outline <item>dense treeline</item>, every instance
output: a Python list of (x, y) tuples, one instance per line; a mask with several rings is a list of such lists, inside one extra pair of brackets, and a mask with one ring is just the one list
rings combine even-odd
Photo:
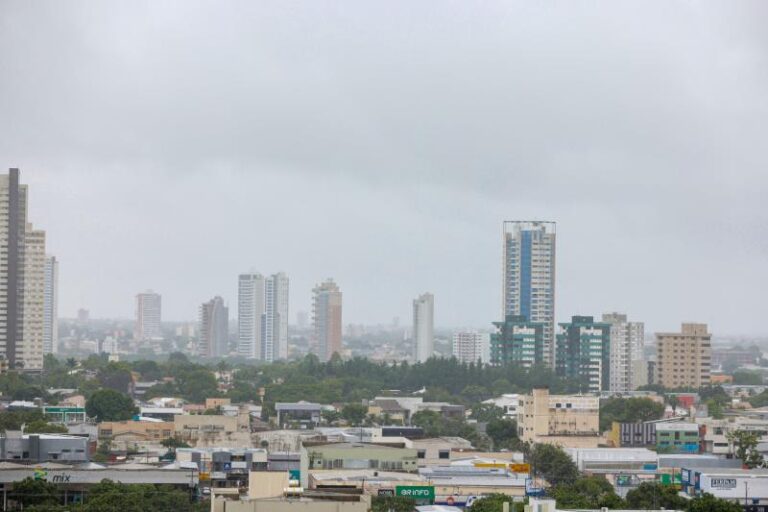
[[(224, 361), (208, 366), (192, 362), (183, 354), (173, 353), (163, 362), (144, 360), (129, 362), (110, 362), (103, 356), (92, 356), (80, 362), (70, 359), (62, 361), (47, 355), (44, 375), (33, 377), (11, 373), (0, 377), (0, 392), (15, 399), (30, 399), (41, 397), (49, 401), (56, 399), (46, 395), (46, 388), (78, 388), (88, 399), (95, 391), (107, 388), (126, 394), (134, 376), (143, 381), (159, 381), (146, 393), (148, 398), (159, 396), (178, 396), (193, 402), (202, 402), (206, 397), (225, 396), (236, 402), (260, 400), (260, 388), (264, 393), (264, 402), (269, 406), (275, 403), (304, 400), (325, 403), (350, 403), (397, 390), (408, 393), (422, 390), (426, 400), (447, 401), (469, 405), (502, 393), (525, 392), (536, 386), (549, 386), (553, 393), (578, 391), (578, 383), (557, 378), (550, 369), (539, 367), (528, 369), (516, 366), (492, 366), (475, 363), (461, 363), (454, 359), (431, 359), (424, 363), (378, 363), (362, 358), (343, 360), (337, 357), (328, 362), (321, 362), (314, 354), (297, 361), (232, 367)], [(220, 375), (234, 369), (230, 390), (220, 391)]]

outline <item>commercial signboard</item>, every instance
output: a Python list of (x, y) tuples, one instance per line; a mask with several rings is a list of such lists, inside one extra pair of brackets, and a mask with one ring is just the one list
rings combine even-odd
[(526, 463), (514, 463), (509, 465), (510, 472), (511, 471), (515, 473), (530, 473), (530, 465)]
[(737, 480), (734, 478), (711, 478), (710, 483), (710, 489), (736, 489)]
[(382, 488), (377, 490), (377, 495), (380, 497), (394, 497), (395, 495), (395, 489)]
[(418, 503), (427, 503), (431, 504), (434, 503), (435, 495), (434, 486), (396, 486), (395, 491), (395, 495), (402, 497), (407, 497), (413, 499)]

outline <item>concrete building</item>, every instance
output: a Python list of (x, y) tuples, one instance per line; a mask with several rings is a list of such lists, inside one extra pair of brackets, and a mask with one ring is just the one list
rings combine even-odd
[(747, 510), (761, 510), (768, 502), (768, 469), (755, 469), (747, 470), (739, 468), (706, 468), (696, 469), (684, 467), (681, 472), (681, 480), (682, 492), (690, 497), (699, 496), (705, 493), (712, 494), (717, 498), (748, 506)]
[(317, 350), (317, 354), (321, 361), (328, 361), (334, 353), (341, 354), (342, 348), (342, 292), (331, 278), (313, 287), (313, 300), (312, 313), (314, 332), (314, 344)]
[(161, 311), (161, 295), (150, 290), (136, 295), (136, 306), (134, 334), (134, 340), (139, 342), (153, 340), (162, 338), (161, 321), (162, 316)]
[(348, 469), (378, 469), (384, 471), (394, 471), (415, 472), (418, 468), (417, 449), (399, 448), (375, 444), (357, 443), (340, 443), (313, 445), (304, 442), (301, 451), (301, 482), (303, 487), (308, 486), (308, 475), (310, 470)]
[(539, 388), (533, 390), (532, 395), (522, 396), (522, 410), (518, 417), (518, 431), (520, 439), (525, 442), (559, 444), (565, 447), (596, 447), (601, 439), (599, 428), (599, 397), (588, 395), (550, 395), (548, 389)]
[(413, 300), (413, 358), (414, 362), (424, 362), (434, 355), (434, 296), (430, 293), (425, 293)]
[(89, 458), (89, 442), (88, 437), (84, 437), (61, 434), (23, 434), (19, 431), (7, 431), (0, 438), (0, 460), (12, 461), (22, 463), (38, 463), (50, 461), (77, 462), (87, 462)]
[(699, 453), (700, 449), (700, 438), (699, 425), (695, 423), (679, 422), (656, 423), (656, 451), (659, 453)]
[(239, 274), (238, 283), (238, 354), (249, 359), (264, 359), (264, 348), (263, 339), (265, 304), (265, 279), (261, 274), (255, 273)]
[(634, 390), (643, 385), (647, 384), (647, 366), (644, 355), (644, 324), (640, 322), (628, 322), (626, 314), (614, 313), (608, 313), (602, 315), (602, 322), (610, 325), (610, 377), (609, 390), (616, 392), (626, 392)]
[(176, 448), (176, 461), (187, 467), (191, 464), (200, 471), (200, 475), (207, 476), (208, 486), (212, 488), (244, 488), (248, 486), (249, 480), (249, 473), (253, 471), (268, 471), (268, 458), (266, 449), (246, 448), (212, 447), (210, 448)]
[(180, 415), (174, 416), (174, 428), (175, 436), (198, 448), (212, 446), (230, 446), (235, 447), (250, 446), (250, 422), (248, 414), (245, 412), (237, 416), (211, 415)]
[(657, 351), (654, 383), (672, 389), (684, 387), (699, 388), (710, 384), (711, 352), (711, 334), (707, 332), (707, 324), (683, 323), (681, 333), (656, 333), (656, 343)]
[(491, 348), (491, 363), (504, 365), (515, 364), (527, 368), (537, 364), (544, 364), (547, 347), (545, 343), (545, 323), (528, 322), (524, 315), (507, 315), (504, 322), (493, 322), (497, 330), (490, 338)]
[(531, 322), (544, 324), (544, 345), (543, 358), (546, 364), (554, 365), (555, 322), (555, 304), (556, 226), (554, 222), (536, 221), (504, 221), (503, 226), (503, 315), (521, 315)]
[(174, 436), (174, 422), (156, 421), (130, 421), (108, 422), (102, 422), (98, 424), (98, 437), (99, 441), (109, 441), (114, 446), (132, 446), (139, 443), (148, 444), (158, 444)]
[(321, 419), (322, 405), (308, 402), (300, 402), (296, 403), (275, 403), (278, 425), (282, 428), (290, 424), (296, 424), (305, 427), (314, 428), (319, 424)]
[(610, 381), (611, 340), (610, 335), (611, 326), (606, 323), (595, 322), (592, 316), (573, 316), (570, 323), (559, 323), (560, 331), (557, 336), (557, 340), (555, 370), (558, 376), (580, 380), (582, 387), (582, 391), (595, 393), (608, 389)]
[(517, 419), (520, 409), (521, 395), (517, 394), (504, 394), (498, 397), (485, 400), (482, 404), (490, 404), (503, 409), (505, 418), (518, 420)]
[(59, 263), (56, 257), (50, 255), (46, 257), (45, 266), (44, 310), (43, 323), (43, 350), (44, 354), (56, 354), (58, 351), (58, 295)]
[(35, 230), (28, 222), (25, 235), (23, 261), (22, 296), (22, 332), (21, 345), (17, 345), (17, 355), (21, 357), (24, 369), (28, 371), (42, 371), (43, 367), (44, 345), (45, 274), (46, 263), (45, 248), (45, 232), (41, 230)]
[(205, 357), (219, 357), (228, 355), (229, 329), (229, 325), (228, 308), (224, 305), (224, 301), (220, 296), (216, 296), (211, 300), (201, 305), (200, 312), (200, 322), (198, 346), (198, 355)]
[(265, 282), (265, 311), (263, 319), (263, 339), (264, 343), (263, 360), (270, 362), (281, 359), (286, 359), (288, 355), (288, 337), (289, 309), (288, 305), (289, 295), (289, 278), (283, 273), (277, 273), (267, 278)]
[(490, 363), (490, 333), (468, 332), (454, 332), (452, 339), (452, 355), (461, 362), (468, 363), (473, 362)]
[(141, 464), (130, 464), (103, 466), (95, 463), (68, 465), (57, 463), (47, 463), (36, 465), (25, 465), (5, 462), (0, 468), (0, 488), (8, 503), (8, 510), (17, 510), (16, 504), (11, 505), (14, 496), (13, 485), (26, 479), (43, 480), (51, 484), (55, 484), (69, 505), (74, 508), (76, 503), (82, 503), (90, 488), (106, 480), (128, 484), (147, 484), (170, 485), (190, 492), (199, 485), (199, 475), (197, 469), (179, 467), (174, 465), (161, 467)]

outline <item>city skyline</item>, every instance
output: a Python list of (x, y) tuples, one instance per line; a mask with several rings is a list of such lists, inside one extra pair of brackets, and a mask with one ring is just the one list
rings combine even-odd
[[(346, 322), (373, 324), (410, 316), (410, 299), (424, 289), (440, 298), (434, 324), (488, 329), (500, 316), (498, 224), (505, 219), (547, 219), (558, 224), (557, 321), (618, 310), (645, 321), (648, 332), (674, 330), (681, 321), (706, 322), (715, 334), (768, 335), (762, 318), (762, 291), (768, 281), (768, 212), (761, 206), (768, 186), (768, 153), (761, 142), (767, 86), (763, 70), (765, 4), (730, 10), (715, 4), (633, 8), (617, 4), (520, 7), (527, 15), (515, 16), (513, 7), (453, 5), (440, 17), (427, 5), (383, 11), (372, 5), (352, 5), (342, 13), (310, 5), (295, 14), (282, 4), (213, 6), (192, 1), (185, 5), (185, 17), (170, 16), (168, 8), (142, 4), (114, 10), (102, 5), (61, 10), (14, 1), (0, 7), (11, 23), (0, 34), (0, 61), (13, 79), (0, 84), (0, 163), (21, 169), (35, 193), (29, 216), (46, 229), (48, 249), (61, 260), (59, 312), (65, 318), (86, 307), (95, 318), (132, 316), (134, 293), (147, 287), (163, 291), (165, 319), (191, 320), (200, 302), (219, 293), (233, 306), (237, 296), (235, 274), (251, 267), (285, 271), (292, 279), (291, 311), (311, 310), (311, 289), (319, 276), (331, 275), (344, 286)], [(160, 16), (163, 31), (141, 23)]]

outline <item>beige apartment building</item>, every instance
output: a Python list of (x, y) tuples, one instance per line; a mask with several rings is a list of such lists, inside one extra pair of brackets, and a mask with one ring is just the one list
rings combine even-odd
[(710, 384), (711, 348), (711, 335), (707, 330), (707, 324), (683, 323), (680, 333), (656, 333), (657, 360), (655, 370), (655, 383), (671, 389), (684, 387), (699, 388)]
[(601, 439), (599, 428), (599, 397), (591, 395), (550, 395), (548, 389), (542, 388), (533, 390), (531, 395), (522, 396), (522, 405), (518, 421), (519, 436), (523, 442), (557, 444), (562, 446), (575, 448), (584, 447), (597, 447)]

